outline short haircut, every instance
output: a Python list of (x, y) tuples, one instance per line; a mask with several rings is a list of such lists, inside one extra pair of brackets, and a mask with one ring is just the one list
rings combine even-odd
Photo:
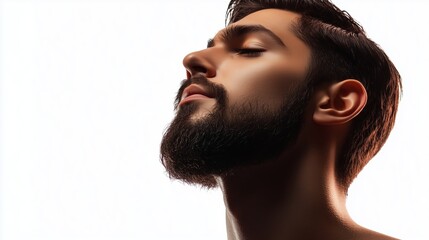
[(341, 10), (328, 0), (231, 0), (228, 6), (226, 17), (228, 24), (233, 23), (254, 12), (270, 8), (292, 11), (301, 15), (293, 30), (296, 34), (311, 50), (311, 59), (307, 79), (312, 91), (323, 84), (337, 82), (347, 79), (355, 79), (361, 82), (366, 89), (368, 96), (367, 104), (362, 111), (351, 123), (351, 127), (336, 163), (336, 177), (346, 191), (357, 175), (369, 161), (380, 149), (387, 139), (394, 124), (400, 96), (402, 92), (401, 77), (394, 65), (380, 47), (366, 36), (364, 29), (345, 11)]

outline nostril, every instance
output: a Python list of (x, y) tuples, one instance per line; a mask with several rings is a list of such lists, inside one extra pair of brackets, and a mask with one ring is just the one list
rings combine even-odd
[(191, 66), (187, 71), (187, 75), (188, 79), (193, 77), (194, 76), (201, 74), (207, 77), (208, 69), (203, 66), (195, 64), (196, 65)]
[(205, 67), (199, 66), (194, 66), (193, 68), (194, 72), (203, 73), (207, 73), (207, 69)]

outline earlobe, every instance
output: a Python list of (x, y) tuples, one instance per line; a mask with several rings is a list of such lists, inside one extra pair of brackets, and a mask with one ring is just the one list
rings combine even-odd
[(317, 100), (317, 104), (313, 116), (314, 122), (321, 125), (336, 125), (343, 124), (351, 120), (361, 112), (365, 106), (367, 101), (367, 93), (365, 87), (358, 81), (354, 79), (348, 79), (331, 85), (326, 89), (322, 93)]

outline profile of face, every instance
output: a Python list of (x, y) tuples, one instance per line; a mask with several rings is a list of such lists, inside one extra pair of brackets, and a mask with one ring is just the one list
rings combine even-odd
[(183, 81), (176, 98), (176, 116), (165, 133), (161, 145), (161, 160), (170, 176), (188, 183), (199, 184), (206, 187), (216, 187), (214, 176), (232, 173), (235, 169), (267, 161), (276, 157), (295, 142), (304, 119), (305, 110), (311, 97), (311, 89), (307, 84), (307, 75), (310, 58), (310, 50), (293, 32), (292, 28), (299, 15), (291, 12), (275, 9), (265, 9), (250, 14), (220, 31), (209, 43), (207, 49), (188, 54), (183, 61), (188, 77)]

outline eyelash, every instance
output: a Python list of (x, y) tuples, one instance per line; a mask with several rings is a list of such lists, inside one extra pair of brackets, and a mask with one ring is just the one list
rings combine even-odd
[(257, 57), (261, 55), (262, 53), (266, 51), (265, 49), (249, 48), (242, 48), (240, 49), (236, 49), (235, 52), (237, 52), (238, 55), (245, 55), (249, 57)]

